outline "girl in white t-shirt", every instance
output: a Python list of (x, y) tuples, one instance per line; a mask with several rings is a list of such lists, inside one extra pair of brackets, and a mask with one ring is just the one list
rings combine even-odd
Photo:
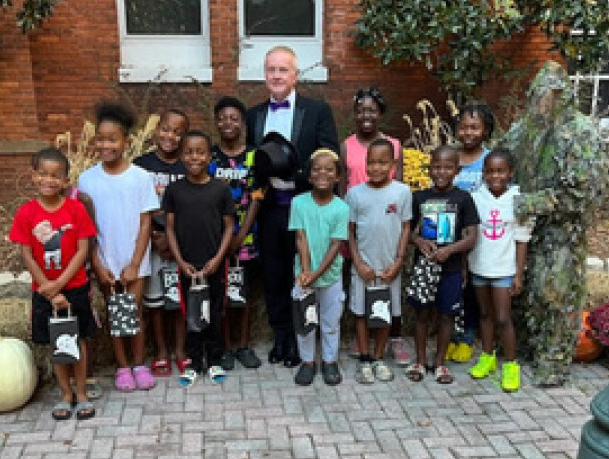
[(477, 243), (468, 256), (469, 269), (472, 274), (472, 281), (480, 309), (480, 327), (483, 351), (478, 361), (470, 370), (470, 375), (474, 378), (484, 378), (497, 369), (497, 359), (493, 350), (493, 335), (496, 327), (499, 331), (499, 336), (506, 360), (502, 368), (501, 387), (508, 392), (518, 390), (520, 386), (520, 368), (515, 358), (515, 334), (511, 316), (511, 298), (521, 292), (526, 261), (527, 243), (531, 236), (530, 229), (517, 222), (514, 213), (514, 199), (519, 193), (518, 187), (509, 185), (513, 172), (513, 159), (509, 151), (502, 149), (497, 149), (490, 152), (484, 160), (483, 176), (485, 183), (472, 194), (481, 222), (478, 226)]
[[(102, 104), (97, 109), (95, 149), (101, 161), (81, 174), (78, 180), (78, 189), (88, 194), (92, 199), (95, 210), (95, 219), (98, 229), (97, 244), (92, 254), (91, 263), (103, 292), (107, 295), (117, 286), (134, 295), (138, 308), (140, 331), (129, 339), (112, 337), (113, 346), (118, 368), (115, 377), (115, 388), (127, 392), (137, 389), (146, 390), (155, 386), (155, 380), (144, 363), (144, 334), (142, 316), (142, 297), (144, 278), (150, 275), (150, 246), (151, 212), (159, 208), (159, 203), (151, 174), (126, 160), (124, 153), (128, 145), (128, 134), (134, 123), (134, 116), (120, 105)], [(126, 346), (130, 346), (133, 368), (129, 364), (126, 353)]]

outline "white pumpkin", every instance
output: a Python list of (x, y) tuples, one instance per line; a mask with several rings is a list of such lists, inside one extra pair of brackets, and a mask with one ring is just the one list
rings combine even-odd
[(0, 337), (0, 412), (10, 411), (18, 408), (25, 404), (31, 397), (37, 385), (38, 376), (32, 353), (27, 344), (20, 340), (15, 338), (4, 338)]

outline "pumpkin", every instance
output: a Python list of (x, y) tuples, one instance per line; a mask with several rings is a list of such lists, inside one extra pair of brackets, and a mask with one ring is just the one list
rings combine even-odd
[(597, 340), (590, 336), (590, 326), (588, 319), (590, 312), (586, 311), (582, 311), (582, 328), (579, 333), (578, 338), (574, 360), (580, 362), (590, 362), (598, 358), (602, 351), (602, 345)]
[(0, 412), (10, 411), (18, 408), (25, 404), (31, 397), (36, 387), (38, 376), (31, 351), (27, 344), (20, 340), (15, 338), (4, 338), (0, 337)]

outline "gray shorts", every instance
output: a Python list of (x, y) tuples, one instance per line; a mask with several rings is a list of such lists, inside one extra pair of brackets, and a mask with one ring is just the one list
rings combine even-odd
[[(151, 251), (151, 275), (146, 278), (144, 287), (143, 302), (144, 306), (151, 308), (164, 308), (172, 310), (176, 308), (173, 307), (167, 307), (167, 303), (161, 277), (161, 270), (166, 269), (177, 269), (177, 265), (175, 262), (162, 259), (155, 251)], [(179, 302), (178, 292), (175, 292), (176, 300)]]
[[(349, 308), (353, 314), (360, 317), (365, 315), (365, 283), (358, 274), (354, 265), (352, 265), (349, 304)], [(391, 297), (391, 313), (392, 317), (401, 317), (401, 272), (390, 285)]]

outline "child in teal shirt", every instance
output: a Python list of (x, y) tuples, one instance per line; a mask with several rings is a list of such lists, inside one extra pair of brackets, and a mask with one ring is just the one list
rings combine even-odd
[[(319, 303), (319, 319), (321, 331), (322, 353), (322, 373), (325, 384), (338, 385), (342, 379), (337, 363), (340, 338), (340, 319), (343, 311), (344, 295), (342, 288), (342, 267), (343, 259), (339, 252), (340, 242), (348, 238), (349, 207), (333, 193), (339, 178), (340, 161), (337, 154), (327, 149), (318, 149), (311, 157), (309, 180), (314, 190), (295, 197), (291, 204), (289, 223), (289, 230), (296, 231), (297, 255), (295, 259), (296, 286), (314, 289)], [(303, 362), (295, 377), (296, 384), (303, 385), (311, 384), (317, 371), (315, 360), (316, 329), (307, 334), (297, 336), (299, 353)]]

